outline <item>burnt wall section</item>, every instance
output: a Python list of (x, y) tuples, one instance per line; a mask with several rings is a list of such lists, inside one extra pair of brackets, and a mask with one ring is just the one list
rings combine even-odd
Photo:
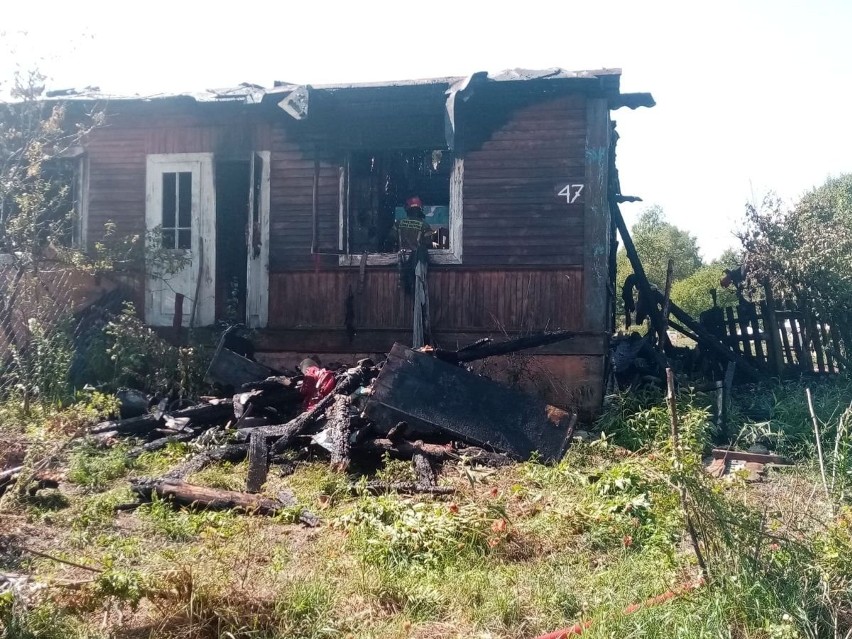
[(108, 104), (106, 126), (94, 130), (85, 146), (89, 161), (88, 247), (103, 238), (105, 223), (112, 222), (119, 237), (145, 233), (146, 157), (150, 154), (213, 152), (217, 159), (248, 159), (253, 150), (269, 150), (272, 142), (272, 123), (263, 115), (250, 112), (244, 105), (183, 103), (171, 104), (165, 102), (154, 106), (149, 103), (119, 102)]
[(570, 190), (567, 196), (558, 195), (567, 185), (583, 185), (585, 180), (586, 100), (582, 95), (558, 98), (521, 108), (478, 149), (467, 153), (464, 160), (464, 265), (583, 265), (584, 246), (583, 193), (571, 204), (577, 189)]
[[(434, 330), (478, 331), (529, 331), (549, 329), (583, 330), (583, 271), (576, 267), (553, 269), (475, 269), (456, 267), (433, 267), (429, 273), (430, 316)], [(369, 330), (411, 330), (413, 303), (399, 285), (397, 269), (367, 269), (363, 281), (357, 268), (340, 268), (333, 270), (294, 271), (270, 274), (270, 328), (310, 328), (341, 329), (348, 326), (353, 332)]]

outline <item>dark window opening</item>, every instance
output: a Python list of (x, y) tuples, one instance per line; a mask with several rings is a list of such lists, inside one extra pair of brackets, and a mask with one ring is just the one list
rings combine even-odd
[(216, 210), (216, 293), (215, 298), (216, 318), (231, 323), (244, 321), (246, 310), (247, 273), (247, 260), (248, 250), (246, 242), (247, 225), (250, 213), (249, 208), (251, 185), (251, 165), (249, 161), (235, 160), (219, 160), (215, 164)]
[(163, 247), (167, 249), (191, 249), (192, 218), (192, 172), (164, 172), (162, 176), (162, 235)]
[(433, 149), (352, 152), (349, 162), (349, 202), (348, 249), (351, 254), (396, 252), (399, 248), (398, 223), (406, 218), (405, 201), (416, 195), (422, 202), (422, 221), (428, 225), (428, 235), (423, 242), (432, 248), (449, 249), (450, 182), (455, 158), (450, 151)]

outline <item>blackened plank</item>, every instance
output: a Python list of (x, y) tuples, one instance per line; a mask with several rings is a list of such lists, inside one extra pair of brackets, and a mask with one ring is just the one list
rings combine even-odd
[(427, 432), (438, 430), (473, 444), (507, 452), (519, 458), (528, 458), (536, 451), (546, 460), (556, 460), (562, 457), (569, 443), (572, 416), (533, 397), (479, 376), (425, 354), (411, 350), (400, 344), (395, 344), (379, 376), (374, 383), (373, 392), (365, 411), (367, 416), (377, 420), (406, 421), (411, 427)]
[(246, 484), (246, 491), (250, 493), (259, 493), (266, 480), (268, 472), (268, 449), (266, 436), (254, 430), (250, 436), (250, 440), (248, 454), (248, 474)]

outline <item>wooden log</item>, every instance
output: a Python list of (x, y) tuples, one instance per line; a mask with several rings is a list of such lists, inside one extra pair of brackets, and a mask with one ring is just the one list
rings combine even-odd
[(101, 422), (92, 427), (89, 432), (94, 435), (114, 432), (117, 434), (143, 434), (152, 430), (163, 423), (161, 419), (149, 414), (136, 417)]
[(166, 473), (164, 477), (170, 479), (184, 479), (190, 475), (201, 470), (210, 464), (226, 461), (226, 462), (237, 463), (246, 458), (248, 450), (248, 444), (232, 444), (202, 452)]
[(108, 420), (95, 425), (89, 432), (93, 434), (97, 434), (114, 431), (120, 434), (143, 434), (165, 424), (166, 416), (177, 419), (188, 418), (193, 425), (211, 424), (225, 421), (233, 416), (233, 402), (229, 400), (223, 400), (215, 404), (205, 403), (178, 410), (158, 417), (150, 414), (132, 418), (119, 420)]
[(16, 476), (24, 469), (24, 465), (20, 465), (15, 467), (9, 468), (0, 472), (0, 484), (3, 484), (5, 482), (13, 481)]
[(345, 470), (349, 467), (350, 438), (352, 432), (351, 403), (348, 395), (336, 395), (333, 403), (328, 412), (328, 424), (331, 448), (331, 466), (337, 470)]
[(658, 346), (661, 352), (664, 352), (664, 348), (668, 341), (667, 333), (671, 290), (673, 281), (674, 260), (670, 258), (667, 265), (667, 272), (664, 293), (664, 298), (662, 306), (663, 332), (659, 334), (659, 339)]
[(268, 407), (291, 410), (297, 407), (302, 399), (299, 391), (294, 385), (277, 382), (273, 385), (242, 392), (234, 395), (234, 415), (239, 418), (247, 413), (249, 406), (253, 406), (255, 411)]
[(253, 494), (205, 487), (187, 483), (181, 480), (169, 479), (142, 479), (140, 480), (131, 480), (131, 488), (143, 499), (151, 499), (153, 494), (182, 506), (201, 507), (213, 510), (235, 510), (240, 512), (273, 516), (288, 508), (296, 506), (295, 498), (288, 504), (280, 499), (272, 499)]
[(247, 492), (252, 493), (256, 493), (260, 492), (263, 485), (266, 481), (268, 472), (268, 449), (266, 437), (262, 433), (254, 432), (250, 438), (248, 453), (248, 471), (246, 485)]
[(0, 495), (3, 495), (7, 488), (16, 482), (19, 475), (25, 467), (21, 465), (7, 469), (1, 472), (0, 473)]
[(668, 324), (670, 327), (686, 337), (698, 343), (699, 339), (696, 335), (688, 330), (677, 323), (669, 320)]
[(415, 472), (417, 485), (427, 487), (432, 487), (437, 486), (437, 475), (428, 457), (421, 453), (415, 453), (412, 458), (412, 464)]

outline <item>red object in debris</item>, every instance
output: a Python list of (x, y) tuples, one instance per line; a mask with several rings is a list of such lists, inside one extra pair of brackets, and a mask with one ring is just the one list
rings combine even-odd
[(303, 406), (305, 410), (311, 409), (323, 398), (331, 393), (336, 386), (335, 374), (327, 369), (314, 366), (309, 366), (304, 371), (304, 377), (301, 388), (301, 395), (303, 398)]

